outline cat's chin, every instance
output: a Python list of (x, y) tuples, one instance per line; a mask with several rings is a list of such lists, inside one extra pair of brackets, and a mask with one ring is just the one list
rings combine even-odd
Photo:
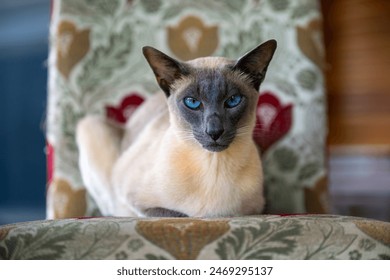
[(230, 146), (228, 145), (221, 145), (216, 143), (212, 143), (214, 144), (203, 145), (203, 148), (211, 152), (221, 152), (225, 150)]

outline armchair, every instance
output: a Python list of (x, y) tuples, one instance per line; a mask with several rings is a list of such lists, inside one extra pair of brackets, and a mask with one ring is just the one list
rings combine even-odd
[[(54, 2), (50, 33), (47, 132), (48, 167), (47, 220), (11, 225), (0, 227), (0, 258), (11, 259), (386, 259), (390, 258), (390, 223), (360, 218), (328, 215), (328, 206), (326, 179), (326, 105), (323, 72), (323, 47), (321, 39), (321, 14), (318, 1), (258, 1), (254, 0), (236, 1), (133, 1), (123, 0), (101, 1), (59, 0)], [(78, 120), (86, 114), (98, 114), (119, 123), (125, 122), (141, 102), (159, 89), (141, 53), (142, 45), (152, 45), (181, 60), (211, 55), (233, 57), (270, 38), (276, 39), (279, 46), (260, 92), (254, 138), (260, 149), (264, 168), (267, 208), (265, 215), (214, 219), (190, 218), (163, 218), (101, 217), (95, 203), (85, 190), (78, 168), (78, 152), (75, 143), (75, 127)]]

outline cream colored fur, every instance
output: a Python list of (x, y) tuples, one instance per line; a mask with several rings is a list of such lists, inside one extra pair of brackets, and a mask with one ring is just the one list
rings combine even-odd
[[(128, 125), (132, 124), (136, 131), (132, 131), (131, 127), (126, 128), (127, 134), (123, 138), (117, 129), (101, 118), (94, 116), (87, 116), (79, 122), (77, 129), (77, 142), (80, 152), (80, 165), (82, 176), (88, 190), (104, 215), (125, 216), (143, 216), (143, 211), (149, 208), (160, 207), (184, 213), (190, 216), (201, 217), (210, 217), (231, 216), (260, 213), (265, 205), (262, 193), (262, 171), (257, 149), (249, 132), (238, 137), (226, 150), (216, 153), (205, 150), (190, 137), (182, 137), (175, 118), (169, 115), (166, 99), (161, 93), (150, 98), (136, 111)], [(144, 123), (147, 116), (148, 122)]]

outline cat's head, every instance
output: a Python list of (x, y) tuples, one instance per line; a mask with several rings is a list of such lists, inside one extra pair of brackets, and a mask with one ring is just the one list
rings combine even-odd
[(156, 77), (158, 84), (168, 98), (171, 122), (175, 125), (179, 136), (186, 140), (195, 140), (204, 148), (212, 152), (219, 152), (228, 148), (232, 142), (241, 138), (252, 137), (252, 133), (255, 123), (256, 110), (259, 88), (265, 76), (269, 64), (275, 51), (277, 45), (275, 40), (270, 40), (258, 46), (236, 60), (217, 57), (206, 57), (184, 62), (178, 61), (151, 47), (144, 47), (143, 52)]

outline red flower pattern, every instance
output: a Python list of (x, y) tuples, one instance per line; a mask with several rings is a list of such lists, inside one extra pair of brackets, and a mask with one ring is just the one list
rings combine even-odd
[(290, 130), (292, 123), (292, 104), (282, 105), (277, 97), (273, 93), (269, 92), (265, 92), (260, 95), (257, 108), (256, 117), (257, 117), (255, 129), (253, 135), (255, 142), (260, 146), (261, 152), (265, 152), (268, 148), (283, 137)]
[(106, 106), (106, 117), (117, 122), (123, 124), (128, 120), (131, 115), (135, 110), (144, 100), (141, 96), (136, 93), (131, 93), (124, 98), (118, 106)]

